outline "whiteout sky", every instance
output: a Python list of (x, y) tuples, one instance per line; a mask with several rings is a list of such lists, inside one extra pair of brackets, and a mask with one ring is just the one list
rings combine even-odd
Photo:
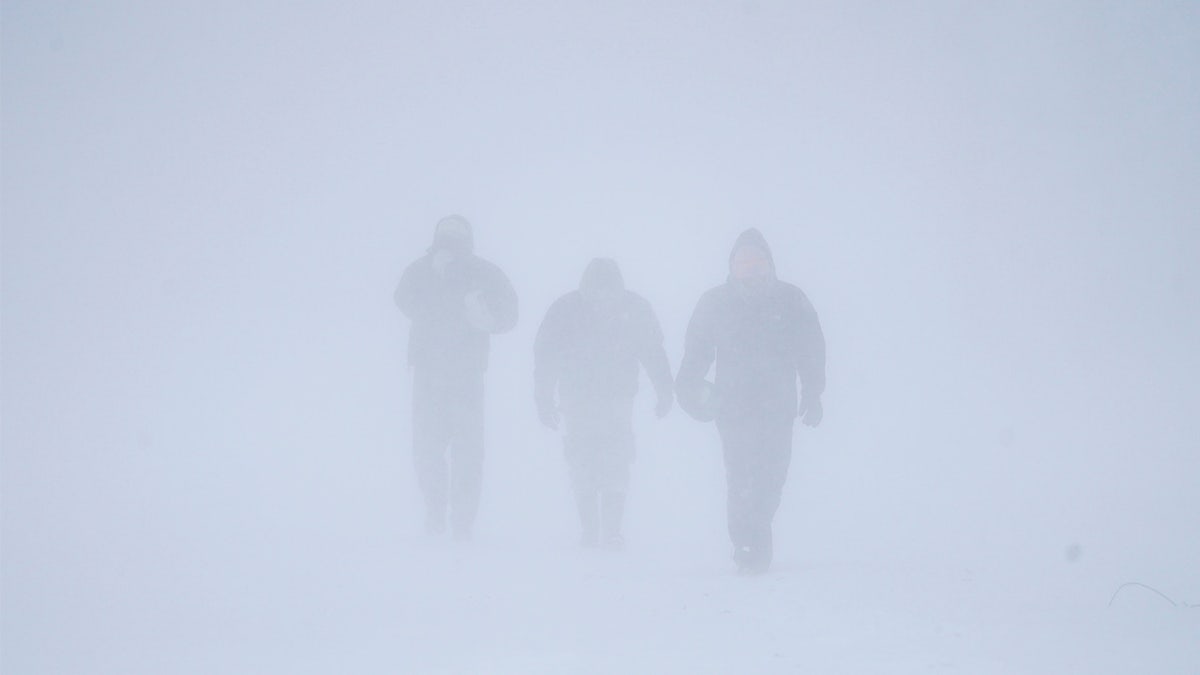
[[(625, 617), (585, 618), (544, 591), (609, 581), (634, 594), (656, 590), (638, 570), (676, 580), (679, 604), (702, 603), (715, 583), (729, 600), (786, 627), (795, 606), (818, 616), (772, 649), (822, 672), (920, 672), (944, 662), (971, 672), (1055, 672), (1089, 663), (988, 639), (938, 661), (938, 641), (844, 652), (802, 640), (824, 609), (889, 640), (877, 617), (905, 603), (824, 608), (804, 580), (821, 575), (846, 588), (905, 587), (914, 595), (980, 604), (962, 576), (983, 575), (1053, 613), (1065, 606), (1099, 614), (1120, 583), (1142, 581), (1182, 602), (1200, 603), (1200, 89), (1200, 8), (1193, 2), (915, 3), (669, 2), (571, 3), (73, 3), (9, 1), (2, 6), (2, 653), (4, 672), (406, 672), (663, 671), (742, 657), (719, 626), (673, 614), (637, 619), (679, 639), (621, 643), (629, 657), (599, 665), (557, 643), (555, 662), (530, 643), (456, 641), (427, 615), (468, 616), (466, 635), (486, 634), (486, 615), (522, 606), (524, 614), (493, 620), (530, 630), (578, 621), (586, 633)], [(615, 580), (579, 558), (558, 437), (536, 425), (531, 383), (533, 334), (550, 301), (576, 286), (589, 258), (610, 255), (659, 313), (674, 368), (695, 299), (722, 280), (733, 238), (753, 225), (771, 242), (780, 276), (803, 287), (820, 313), (830, 350), (824, 425), (797, 431), (792, 474), (778, 520), (778, 593), (729, 581), (717, 434), (678, 412), (655, 423), (646, 385), (635, 418), (640, 447), (627, 523), (630, 547)], [(518, 328), (492, 340), (485, 494), (477, 541), (465, 550), (433, 550), (418, 536), (421, 514), (410, 462), (406, 322), (390, 301), (399, 273), (429, 246), (435, 221), (459, 212), (475, 225), (477, 253), (506, 269), (522, 301)], [(1142, 589), (1128, 663), (1144, 649), (1163, 659), (1156, 672), (1195, 672), (1196, 614), (1152, 604)], [(525, 589), (506, 606), (477, 605), (463, 589)], [(1017, 610), (976, 617), (977, 635), (1023, 620)], [(1095, 633), (1074, 633), (1079, 656), (1102, 646)], [(698, 648), (695, 664), (652, 654)]]

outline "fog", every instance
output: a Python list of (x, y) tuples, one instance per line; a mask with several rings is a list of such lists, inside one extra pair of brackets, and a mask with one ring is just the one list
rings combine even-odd
[[(2, 11), (2, 640), (4, 673), (604, 672), (1047, 673), (1195, 672), (1200, 622), (1200, 384), (1200, 8), (1192, 3), (804, 3), (748, 2), (486, 3), (78, 3), (5, 1)], [(533, 334), (551, 301), (575, 287), (592, 257), (611, 257), (659, 315), (672, 368), (678, 367), (688, 318), (702, 292), (724, 281), (733, 239), (748, 226), (766, 235), (780, 277), (803, 288), (820, 315), (829, 351), (824, 423), (795, 429), (792, 468), (776, 523), (776, 566), (763, 578), (735, 578), (729, 560), (721, 447), (715, 430), (676, 410), (656, 421), (648, 381), (634, 403), (637, 446), (623, 553), (581, 552), (559, 435), (539, 426), (532, 392)], [(483, 501), (473, 542), (427, 542), (411, 457), (411, 377), (404, 359), (409, 323), (391, 302), (399, 274), (430, 246), (435, 222), (457, 212), (473, 223), (476, 252), (506, 271), (521, 301), (517, 328), (491, 340)]]

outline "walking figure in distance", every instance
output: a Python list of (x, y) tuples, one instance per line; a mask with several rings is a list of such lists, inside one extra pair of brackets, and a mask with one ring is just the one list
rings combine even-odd
[[(728, 532), (734, 547), (734, 560), (740, 573), (755, 574), (768, 570), (773, 556), (772, 522), (779, 505), (791, 457), (794, 420), (800, 415), (807, 426), (819, 425), (823, 414), (821, 399), (825, 384), (825, 342), (816, 312), (800, 288), (778, 279), (768, 243), (757, 229), (748, 229), (737, 238), (730, 256), (728, 281), (704, 293), (692, 314), (685, 338), (685, 351), (676, 379), (676, 391), (681, 408), (700, 421), (715, 421), (722, 444), (726, 472)], [(715, 383), (705, 379), (715, 363)], [(803, 395), (797, 396), (797, 378)]]
[(413, 372), (412, 412), (414, 466), (425, 505), (425, 530), (428, 535), (441, 535), (449, 524), (456, 539), (469, 539), (477, 514), (481, 490), (484, 447), (484, 373), (488, 363), (490, 335), (506, 332), (516, 324), (518, 309), (517, 297), (507, 277), (498, 267), (474, 254), (472, 226), (462, 216), (450, 215), (437, 222), (432, 247), (406, 269), (394, 293), (395, 303), (411, 321), (407, 360)]
[(582, 530), (581, 544), (588, 548), (599, 545), (614, 550), (624, 547), (621, 528), (635, 446), (632, 425), (633, 401), (638, 388), (639, 367), (645, 370), (657, 394), (655, 412), (660, 419), (668, 413), (673, 403), (672, 380), (659, 323), (648, 301), (626, 288), (615, 260), (597, 257), (586, 268), (578, 290), (567, 293), (552, 304), (542, 321), (535, 340), (535, 399), (541, 423), (554, 430), (565, 422), (564, 449)]

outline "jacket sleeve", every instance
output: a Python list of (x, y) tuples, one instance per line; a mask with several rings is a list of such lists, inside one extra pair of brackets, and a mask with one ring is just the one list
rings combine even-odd
[(397, 307), (410, 319), (417, 320), (424, 318), (429, 314), (429, 308), (421, 300), (419, 290), (419, 279), (422, 271), (420, 265), (422, 261), (418, 260), (407, 267), (400, 280), (393, 294), (393, 299)]
[(699, 300), (690, 320), (686, 333), (684, 354), (675, 380), (676, 392), (694, 391), (706, 377), (715, 359), (715, 308), (711, 295), (707, 294)]
[(826, 348), (823, 333), (817, 313), (807, 298), (801, 293), (799, 297), (799, 325), (797, 330), (796, 365), (802, 388), (802, 397), (807, 398), (819, 398), (825, 390), (825, 364)]
[(518, 299), (515, 291), (510, 281), (500, 268), (489, 264), (483, 282), (483, 291), (487, 300), (488, 306), (496, 322), (496, 327), (490, 332), (498, 334), (509, 331), (516, 325), (518, 318)]
[(670, 395), (673, 390), (673, 382), (670, 367), (663, 344), (664, 339), (660, 324), (656, 316), (648, 302), (642, 302), (642, 333), (638, 351), (638, 358), (646, 372), (659, 398)]
[(563, 353), (562, 312), (561, 302), (555, 302), (551, 306), (539, 327), (534, 341), (534, 392), (535, 402), (540, 406), (554, 407), (555, 402), (555, 393), (562, 366)]

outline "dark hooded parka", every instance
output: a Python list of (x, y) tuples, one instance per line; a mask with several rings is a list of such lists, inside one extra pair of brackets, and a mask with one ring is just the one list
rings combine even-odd
[(498, 267), (474, 254), (471, 225), (460, 216), (447, 216), (436, 225), (434, 241), (427, 254), (407, 267), (394, 293), (395, 303), (411, 321), (407, 360), (413, 371), (413, 439), (414, 465), (425, 502), (427, 532), (434, 535), (445, 530), (448, 517), (457, 537), (468, 538), (478, 510), (482, 476), (484, 372), (487, 367), (490, 335), (508, 331), (517, 323), (517, 297), (508, 279)]
[[(771, 524), (779, 504), (791, 456), (793, 423), (799, 413), (810, 427), (819, 423), (822, 412), (820, 398), (825, 386), (825, 344), (817, 314), (801, 289), (777, 278), (770, 249), (758, 229), (747, 230), (739, 236), (731, 252), (729, 277), (725, 283), (706, 292), (698, 302), (687, 329), (684, 354), (675, 382), (681, 407), (704, 421), (714, 417), (722, 440), (728, 488), (728, 527), (740, 571), (761, 572), (769, 567), (773, 548)], [(715, 363), (714, 383), (705, 380)], [(803, 396), (798, 398), (797, 379)]]
[(632, 406), (640, 375), (639, 367), (645, 370), (657, 394), (656, 411), (660, 417), (668, 412), (672, 402), (672, 380), (659, 323), (649, 303), (642, 296), (625, 289), (618, 266), (612, 259), (595, 259), (587, 266), (578, 290), (565, 294), (550, 306), (535, 338), (535, 397), (541, 422), (552, 428), (558, 428), (560, 411), (565, 425), (564, 447), (579, 511), (585, 545), (600, 543), (615, 547), (621, 544), (620, 527), (634, 449)]

